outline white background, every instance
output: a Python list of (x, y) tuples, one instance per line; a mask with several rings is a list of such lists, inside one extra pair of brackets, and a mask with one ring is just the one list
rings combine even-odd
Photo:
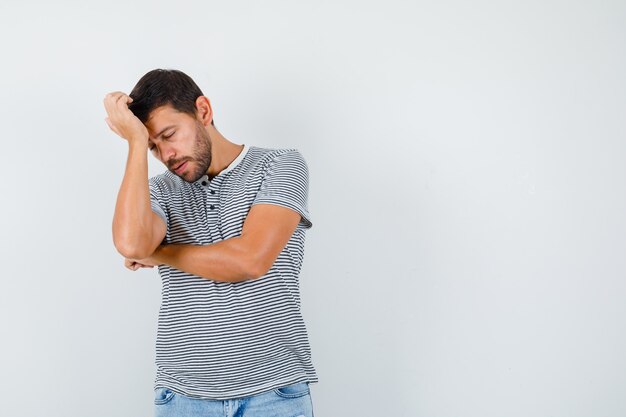
[[(153, 409), (154, 347), (161, 281), (155, 268), (129, 272), (112, 244), (111, 220), (126, 161), (127, 144), (106, 127), (102, 100), (108, 91), (129, 91), (143, 74), (154, 68), (177, 68), (191, 75), (212, 103), (217, 129), (234, 143), (298, 148), (308, 161), (311, 177), (309, 206), (314, 226), (309, 232), (301, 281), (304, 314), (320, 383), (311, 385), (316, 417), (626, 416), (626, 256), (626, 128), (626, 3), (619, 1), (401, 1), (217, 2), (213, 1), (25, 2), (0, 2), (1, 229), (2, 233), (0, 380), (2, 416), (151, 416)], [(151, 176), (166, 169), (150, 156)]]

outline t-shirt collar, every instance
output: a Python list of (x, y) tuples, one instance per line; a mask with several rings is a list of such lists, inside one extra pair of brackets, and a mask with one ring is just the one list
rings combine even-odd
[[(247, 153), (249, 149), (249, 145), (244, 143), (244, 147), (237, 157), (224, 169), (216, 175), (213, 179), (214, 179), (223, 175), (235, 168), (243, 159)], [(199, 184), (203, 181), (208, 181), (208, 175), (204, 174), (201, 178), (194, 182), (194, 184)]]

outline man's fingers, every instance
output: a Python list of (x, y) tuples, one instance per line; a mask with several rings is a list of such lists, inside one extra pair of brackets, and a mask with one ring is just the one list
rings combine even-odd
[(113, 92), (115, 93), (110, 93), (106, 95), (103, 101), (105, 109), (106, 109), (107, 113), (109, 116), (113, 116), (118, 111), (118, 107), (116, 105), (117, 100), (120, 96), (120, 95), (124, 93), (118, 92)]
[(133, 266), (131, 265), (135, 262), (128, 260), (130, 259), (125, 259), (124, 262), (125, 267), (129, 269), (133, 270)]
[[(122, 109), (124, 108), (120, 104), (121, 102), (124, 106), (127, 102), (129, 98), (132, 102), (132, 98), (124, 93), (120, 91), (114, 91), (116, 92), (111, 92), (105, 95), (103, 102), (108, 114), (111, 115), (112, 111)], [(126, 99), (119, 100), (123, 98)]]
[(128, 269), (135, 271), (140, 268), (153, 268), (153, 266), (151, 265), (145, 265), (138, 262), (127, 259), (125, 259), (124, 264)]
[(110, 98), (114, 99), (112, 100), (117, 100), (120, 96), (125, 95), (125, 93), (120, 91), (112, 91), (114, 92), (109, 92), (109, 93), (105, 95), (105, 99)]
[(117, 98), (117, 99), (115, 104), (119, 111), (126, 112), (124, 111), (129, 111), (128, 109), (128, 105), (132, 100), (128, 95), (124, 94)]
[(148, 132), (145, 126), (141, 122), (127, 106), (134, 101), (130, 96), (122, 92), (117, 91), (106, 94), (104, 100), (104, 104), (107, 114), (106, 122), (110, 129), (123, 139), (130, 140), (142, 136), (148, 136)]
[(131, 270), (136, 271), (139, 267), (137, 262), (127, 259), (125, 259), (124, 263), (127, 268)]
[(116, 97), (116, 102), (117, 104), (122, 103), (124, 103), (124, 105), (129, 97), (129, 96), (124, 93), (122, 93)]
[(103, 102), (105, 103), (105, 107), (108, 104), (112, 104), (116, 103), (118, 99), (124, 95), (124, 93), (119, 91), (115, 91), (117, 92), (112, 92), (105, 95)]

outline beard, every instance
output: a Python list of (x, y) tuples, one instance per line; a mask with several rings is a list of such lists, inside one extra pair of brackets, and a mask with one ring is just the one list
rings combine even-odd
[[(212, 160), (211, 147), (211, 142), (209, 134), (201, 123), (197, 121), (196, 124), (196, 133), (194, 145), (191, 158), (187, 158), (188, 165), (186, 170), (182, 175), (178, 175), (176, 172), (172, 171), (171, 172), (188, 182), (192, 183), (198, 180), (207, 173), (207, 172)], [(186, 160), (183, 160), (168, 164), (171, 167), (175, 167)]]

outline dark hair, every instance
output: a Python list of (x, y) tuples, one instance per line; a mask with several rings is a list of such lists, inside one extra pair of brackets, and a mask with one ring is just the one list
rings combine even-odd
[[(129, 95), (134, 100), (128, 106), (135, 116), (145, 124), (148, 119), (151, 112), (158, 107), (169, 104), (175, 109), (180, 112), (187, 113), (195, 118), (197, 109), (195, 103), (197, 98), (203, 94), (195, 82), (187, 75), (181, 71), (172, 69), (155, 69), (145, 74), (137, 83)], [(211, 123), (214, 126), (213, 119)]]

